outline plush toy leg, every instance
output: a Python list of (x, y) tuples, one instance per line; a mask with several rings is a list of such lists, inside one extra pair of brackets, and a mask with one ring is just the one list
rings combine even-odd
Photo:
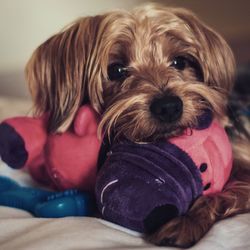
[(90, 194), (86, 192), (85, 193), (81, 193), (76, 190), (69, 190), (62, 192), (53, 192), (39, 189), (35, 188), (28, 188), (19, 186), (18, 184), (9, 178), (0, 176), (0, 205), (12, 207), (17, 208), (28, 211), (37, 217), (56, 218), (70, 216), (92, 216), (95, 210), (94, 200)]
[(29, 165), (38, 158), (41, 158), (41, 154), (43, 150), (44, 145), (47, 139), (47, 136), (45, 124), (45, 118), (41, 119), (35, 118), (21, 117), (17, 117), (6, 120), (0, 124), (0, 155), (3, 161), (13, 168), (21, 168)]

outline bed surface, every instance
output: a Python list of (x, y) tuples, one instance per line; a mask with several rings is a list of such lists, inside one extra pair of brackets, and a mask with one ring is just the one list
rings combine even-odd
[[(115, 249), (120, 250), (139, 249), (143, 250), (148, 249), (177, 249), (175, 248), (161, 248), (153, 246), (147, 243), (136, 233), (115, 225), (96, 218), (80, 217), (72, 217), (57, 219), (44, 219), (34, 218), (28, 213), (21, 210), (0, 206), (0, 250), (27, 249), (47, 249), (68, 249)], [(229, 250), (233, 249), (240, 250), (250, 249), (250, 214), (242, 214), (217, 223), (200, 242), (190, 249), (199, 250)], [(30, 101), (3, 97), (0, 97), (0, 121), (7, 117), (29, 113), (31, 105)], [(0, 159), (0, 175), (9, 176), (25, 186), (35, 185), (26, 172), (10, 170)]]

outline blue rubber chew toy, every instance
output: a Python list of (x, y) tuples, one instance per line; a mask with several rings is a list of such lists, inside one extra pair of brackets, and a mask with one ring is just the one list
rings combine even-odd
[(37, 217), (52, 218), (56, 218), (70, 216), (90, 216), (94, 214), (95, 210), (95, 204), (94, 199), (90, 193), (86, 192), (80, 192), (76, 189), (72, 189), (61, 192), (56, 192), (48, 191), (36, 188), (23, 187), (8, 177), (0, 176), (0, 205), (5, 206), (12, 207), (20, 209), (25, 210)]

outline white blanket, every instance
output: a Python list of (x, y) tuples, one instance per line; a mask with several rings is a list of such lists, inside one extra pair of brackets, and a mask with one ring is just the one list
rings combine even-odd
[[(50, 250), (61, 249), (59, 250), (79, 249), (83, 250), (88, 249), (111, 249), (124, 250), (139, 249), (143, 250), (150, 249), (175, 249), (173, 248), (160, 248), (151, 245), (144, 241), (138, 233), (126, 229), (104, 221), (99, 219), (83, 217), (71, 217), (59, 219), (47, 219), (35, 218), (25, 211), (6, 207), (0, 207), (0, 250), (7, 250), (21, 249), (30, 250)], [(243, 214), (217, 223), (200, 242), (190, 249), (196, 250), (250, 250), (250, 214)], [(4, 98), (0, 98), (0, 121), (8, 116), (24, 113), (29, 110), (30, 106), (29, 102), (17, 100), (12, 100)], [(0, 160), (0, 175), (8, 176), (16, 180), (23, 185), (33, 186), (34, 184), (28, 174), (22, 171), (12, 170), (2, 162)]]

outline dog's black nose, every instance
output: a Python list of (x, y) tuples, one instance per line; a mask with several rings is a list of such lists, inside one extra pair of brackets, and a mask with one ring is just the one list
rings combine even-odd
[(168, 122), (168, 123), (176, 121), (181, 117), (183, 110), (183, 103), (181, 99), (177, 96), (170, 95), (166, 95), (166, 96), (159, 98), (154, 99), (151, 104), (150, 106), (150, 110), (153, 115), (158, 119), (164, 122)]

